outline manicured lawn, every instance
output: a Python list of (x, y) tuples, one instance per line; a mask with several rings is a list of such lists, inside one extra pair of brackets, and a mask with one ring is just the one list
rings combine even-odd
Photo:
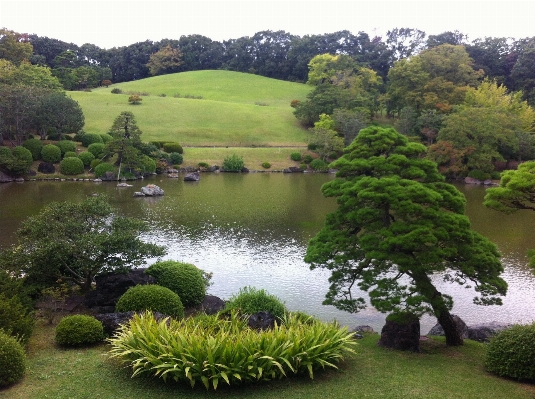
[(368, 336), (359, 342), (357, 354), (342, 363), (338, 371), (316, 372), (314, 381), (304, 376), (239, 387), (229, 388), (222, 386), (216, 391), (206, 391), (201, 385), (195, 388), (146, 378), (130, 378), (130, 372), (106, 358), (106, 345), (85, 349), (61, 349), (56, 347), (53, 340), (53, 327), (39, 323), (29, 346), (29, 363), (27, 373), (23, 381), (10, 388), (0, 391), (0, 398), (25, 399), (60, 398), (64, 399), (91, 398), (121, 399), (132, 398), (140, 399), (147, 398), (277, 398), (427, 398), (503, 399), (530, 398), (535, 397), (535, 386), (501, 378), (488, 374), (482, 367), (485, 351), (485, 345), (468, 340), (463, 347), (448, 348), (442, 340), (434, 339), (422, 342), (422, 354), (397, 352), (381, 348), (376, 345), (378, 335)]

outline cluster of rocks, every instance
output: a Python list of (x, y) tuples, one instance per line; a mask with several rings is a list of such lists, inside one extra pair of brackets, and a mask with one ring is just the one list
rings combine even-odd
[(158, 186), (153, 184), (149, 184), (149, 185), (142, 187), (140, 192), (134, 192), (133, 196), (136, 197), (140, 197), (151, 196), (149, 197), (156, 196), (163, 196), (165, 191)]

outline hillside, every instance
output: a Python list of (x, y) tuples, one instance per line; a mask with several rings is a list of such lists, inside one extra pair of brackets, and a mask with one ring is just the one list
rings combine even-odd
[[(114, 119), (124, 110), (134, 112), (138, 125), (143, 132), (143, 141), (157, 140), (168, 141), (177, 141), (186, 146), (236, 146), (240, 147), (263, 146), (306, 146), (308, 132), (300, 126), (293, 114), (290, 102), (295, 99), (304, 100), (310, 89), (307, 85), (282, 81), (244, 73), (225, 71), (195, 71), (155, 77), (113, 85), (107, 88), (99, 88), (89, 92), (69, 92), (70, 96), (81, 104), (85, 117), (85, 131), (89, 133), (105, 133), (111, 126)], [(144, 93), (142, 103), (138, 105), (128, 104), (129, 93)], [(124, 94), (111, 94), (112, 88), (119, 88)]]

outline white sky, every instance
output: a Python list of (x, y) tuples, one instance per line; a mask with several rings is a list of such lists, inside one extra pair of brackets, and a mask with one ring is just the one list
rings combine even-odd
[(237, 1), (26, 1), (0, 1), (0, 26), (21, 33), (35, 34), (78, 44), (91, 43), (103, 48), (125, 46), (144, 40), (179, 39), (181, 35), (200, 34), (219, 41), (253, 35), (260, 30), (283, 30), (295, 35), (319, 34), (347, 30), (355, 34), (362, 30), (371, 36), (384, 34), (388, 30), (398, 27), (416, 28), (425, 31), (427, 35), (456, 30), (468, 35), (469, 40), (486, 37), (512, 37), (516, 39), (535, 36), (535, 1), (508, 1), (504, 0), (484, 1), (385, 1), (381, 0), (325, 1), (265, 1), (259, 0)]

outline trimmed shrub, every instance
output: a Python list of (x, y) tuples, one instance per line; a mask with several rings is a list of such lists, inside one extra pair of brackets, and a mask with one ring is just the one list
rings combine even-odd
[(78, 142), (82, 142), (83, 137), (87, 134), (85, 132), (84, 130), (80, 130), (79, 132), (74, 135), (73, 140), (73, 141)]
[(10, 164), (12, 160), (12, 152), (10, 148), (6, 146), (0, 146), (0, 165), (3, 166)]
[(101, 143), (93, 143), (88, 146), (88, 147), (87, 151), (93, 154), (95, 158), (99, 159), (103, 157), (104, 156), (105, 144)]
[(105, 144), (113, 140), (113, 137), (111, 135), (104, 133), (105, 134), (100, 134), (101, 137), (104, 144)]
[(33, 158), (31, 152), (27, 149), (21, 146), (13, 147), (12, 154), (12, 162), (9, 168), (9, 170), (15, 174), (20, 175), (27, 173), (30, 169), (33, 162)]
[(309, 164), (315, 159), (309, 154), (305, 154), (303, 157), (303, 162), (307, 164)]
[(308, 165), (306, 163), (303, 162), (299, 165), (300, 169), (304, 170), (307, 170), (308, 169)]
[(117, 88), (113, 88), (111, 91), (112, 94), (121, 94), (123, 93), (121, 89)]
[(535, 380), (535, 323), (528, 325), (516, 325), (499, 333), (491, 339), (488, 349), (485, 361), (485, 366), (488, 371), (495, 373), (503, 377), (508, 377), (520, 380)]
[(85, 315), (73, 315), (62, 318), (55, 330), (55, 339), (58, 344), (64, 346), (78, 346), (94, 344), (103, 340), (104, 338), (104, 332), (102, 323), (98, 320), (91, 316)]
[(290, 158), (294, 161), (301, 161), (302, 159), (302, 154), (298, 152), (293, 152), (290, 154)]
[(62, 155), (68, 152), (73, 151), (71, 152), (76, 152), (76, 146), (75, 142), (71, 141), (64, 140), (57, 142), (55, 145), (59, 147), (61, 151)]
[(62, 174), (69, 175), (75, 175), (80, 174), (84, 172), (84, 165), (82, 160), (75, 156), (73, 157), (68, 157), (63, 159), (60, 164), (60, 170)]
[(316, 171), (320, 172), (324, 172), (328, 171), (328, 163), (319, 158), (315, 159), (309, 164), (310, 168)]
[(94, 154), (91, 153), (87, 151), (85, 151), (80, 153), (79, 152), (78, 156), (82, 161), (84, 165), (84, 167), (87, 167), (91, 165), (91, 163), (95, 158)]
[(33, 331), (35, 322), (34, 314), (23, 304), (18, 296), (13, 296), (9, 298), (3, 293), (0, 296), (0, 331), (19, 339), (22, 343), (26, 343), (30, 337)]
[(95, 159), (91, 161), (90, 166), (90, 170), (91, 168), (94, 172), (94, 170), (96, 167), (97, 166), (103, 162), (99, 159)]
[(82, 136), (81, 141), (82, 146), (87, 147), (92, 144), (95, 143), (104, 143), (100, 134), (86, 134)]
[(163, 143), (163, 150), (168, 153), (176, 152), (180, 154), (183, 154), (183, 149), (181, 145), (179, 143), (175, 142), (165, 142), (167, 143)]
[(261, 166), (266, 169), (269, 169), (271, 166), (272, 165), (268, 162), (263, 162)]
[(94, 173), (97, 178), (101, 177), (107, 172), (113, 172), (115, 169), (113, 165), (109, 163), (105, 162), (102, 162), (95, 166), (94, 171)]
[(262, 289), (259, 290), (254, 287), (243, 287), (238, 294), (233, 295), (226, 303), (225, 310), (236, 310), (240, 309), (244, 314), (253, 314), (262, 311), (266, 311), (280, 319), (282, 319), (287, 311), (287, 310), (283, 302), (275, 296), (268, 293)]
[(172, 165), (179, 165), (183, 163), (183, 157), (180, 153), (176, 152), (170, 152), (169, 155), (168, 162)]
[(205, 162), (199, 162), (198, 165), (198, 167), (203, 168), (209, 168), (209, 164)]
[(118, 300), (116, 306), (116, 312), (141, 311), (149, 310), (153, 312), (159, 312), (172, 317), (180, 319), (184, 317), (184, 307), (179, 296), (168, 288), (158, 285), (147, 284), (149, 285), (137, 285), (128, 289)]
[(226, 157), (223, 162), (222, 167), (224, 171), (236, 172), (240, 172), (244, 167), (244, 162), (243, 157), (233, 154), (233, 155)]
[(74, 157), (78, 157), (77, 153), (73, 151), (69, 151), (65, 153), (63, 157), (65, 160), (65, 158)]
[(21, 344), (14, 338), (0, 331), (0, 387), (3, 387), (11, 385), (20, 380), (24, 375), (26, 367), (26, 358), (24, 350)]
[(41, 155), (41, 151), (43, 147), (43, 143), (41, 140), (37, 139), (28, 139), (23, 142), (22, 146), (30, 151), (32, 155), (33, 160), (39, 160)]
[(60, 162), (61, 158), (61, 149), (57, 146), (52, 144), (48, 144), (43, 146), (41, 153), (41, 157), (45, 162), (56, 163)]
[(206, 294), (206, 286), (202, 271), (194, 265), (170, 260), (168, 261), (160, 261), (155, 263), (146, 269), (145, 273), (153, 276), (156, 280), (158, 285), (168, 288), (179, 296), (184, 306), (189, 307), (199, 304), (203, 301)]

